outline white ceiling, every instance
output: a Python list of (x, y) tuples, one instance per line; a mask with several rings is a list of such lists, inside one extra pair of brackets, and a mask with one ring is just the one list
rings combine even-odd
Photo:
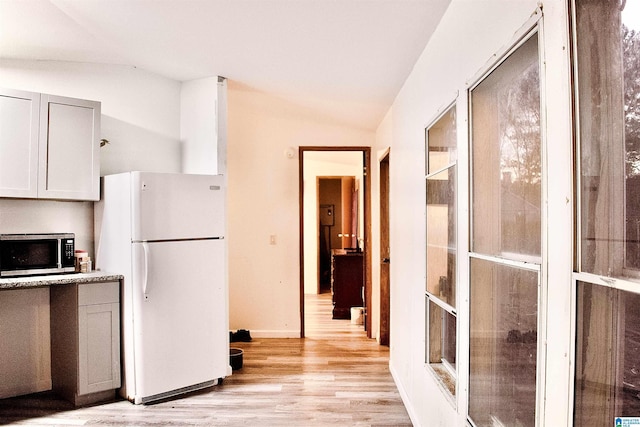
[(245, 86), (281, 97), (301, 107), (364, 129), (375, 129), (393, 101), (451, 0), (0, 0), (0, 58), (68, 61), (130, 65), (180, 81), (219, 75)]

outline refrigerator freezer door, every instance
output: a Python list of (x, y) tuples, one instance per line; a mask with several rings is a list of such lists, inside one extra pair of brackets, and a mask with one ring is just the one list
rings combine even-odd
[(132, 241), (155, 240), (166, 240), (224, 236), (224, 217), (225, 195), (223, 175), (199, 175), (132, 172)]
[(133, 243), (134, 271), (133, 303), (134, 311), (135, 396), (128, 396), (138, 403), (144, 403), (176, 394), (181, 390), (225, 377), (229, 363), (228, 354), (228, 319), (224, 267), (224, 240), (199, 240), (195, 241)]

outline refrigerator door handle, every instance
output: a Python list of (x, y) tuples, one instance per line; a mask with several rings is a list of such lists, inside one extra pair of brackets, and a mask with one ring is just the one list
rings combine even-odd
[(148, 280), (148, 274), (149, 268), (148, 270), (149, 258), (148, 260), (149, 247), (147, 242), (142, 242), (143, 253), (144, 257), (144, 264), (143, 283), (143, 287), (144, 301), (148, 300), (147, 290)]

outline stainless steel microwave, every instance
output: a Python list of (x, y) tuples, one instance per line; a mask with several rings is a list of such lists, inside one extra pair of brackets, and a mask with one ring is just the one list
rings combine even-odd
[(75, 271), (75, 235), (71, 233), (51, 233), (47, 234), (0, 234), (0, 277), (9, 277), (67, 273)]

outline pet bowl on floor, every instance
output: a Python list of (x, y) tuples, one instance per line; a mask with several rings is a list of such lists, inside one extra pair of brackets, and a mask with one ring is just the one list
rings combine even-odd
[(230, 348), (230, 365), (233, 371), (234, 370), (241, 369), (243, 365), (243, 350), (238, 348)]

